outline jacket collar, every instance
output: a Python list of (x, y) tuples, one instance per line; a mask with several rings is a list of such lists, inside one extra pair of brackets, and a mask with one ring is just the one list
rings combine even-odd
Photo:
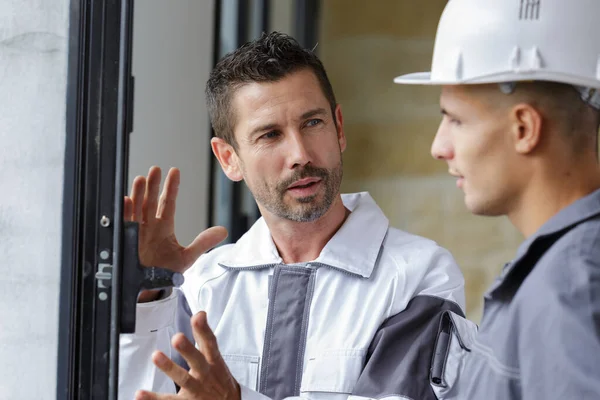
[[(388, 230), (389, 222), (386, 216), (367, 192), (341, 195), (343, 203), (351, 212), (344, 223), (322, 250), (318, 258), (309, 263), (323, 265), (367, 278), (369, 278), (376, 264), (383, 242)], [(218, 262), (224, 267), (232, 269), (257, 269), (271, 267), (282, 263), (282, 259), (278, 253), (265, 220), (261, 217), (233, 246)]]
[(534, 234), (525, 241), (519, 248), (517, 254), (517, 259), (526, 255), (529, 251), (533, 243), (541, 237), (549, 236), (557, 233), (567, 228), (578, 224), (599, 214), (600, 212), (600, 189), (584, 197), (579, 199), (563, 209), (551, 218)]
[(494, 283), (486, 294), (489, 299), (509, 286), (520, 285), (520, 281), (527, 275), (526, 271), (521, 269), (527, 267), (533, 267), (533, 265), (518, 266), (523, 263), (531, 263), (531, 260), (538, 260), (541, 255), (539, 249), (548, 247), (547, 243), (552, 243), (566, 231), (582, 222), (600, 215), (600, 189), (578, 200), (561, 210), (551, 218), (535, 233), (520, 245), (515, 258), (512, 262), (506, 264), (500, 276)]

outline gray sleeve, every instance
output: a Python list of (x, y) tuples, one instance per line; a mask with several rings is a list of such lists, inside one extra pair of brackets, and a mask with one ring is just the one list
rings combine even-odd
[[(526, 297), (519, 305), (519, 317), (518, 344), (522, 394), (522, 399), (600, 399), (600, 244), (597, 239), (584, 253), (579, 245), (570, 246), (559, 259), (552, 260), (551, 274), (544, 275), (545, 280), (534, 286), (529, 286)], [(582, 242), (586, 242), (589, 238), (582, 238)]]
[(441, 298), (430, 296), (420, 295), (412, 299), (403, 311), (390, 318), (382, 324), (375, 336), (368, 351), (365, 366), (355, 386), (353, 395), (371, 398), (380, 398), (393, 395), (416, 400), (433, 400), (437, 399), (431, 385), (432, 373), (436, 343), (443, 325), (442, 318), (449, 310), (463, 317), (463, 312), (457, 304)]

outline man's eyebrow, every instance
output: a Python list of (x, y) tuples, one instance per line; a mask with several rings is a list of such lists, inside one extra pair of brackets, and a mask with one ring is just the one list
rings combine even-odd
[(310, 110), (306, 112), (301, 115), (300, 119), (306, 119), (319, 115), (326, 115), (329, 113), (323, 108), (315, 108), (317, 109)]
[(443, 114), (443, 115), (451, 117), (455, 117), (455, 115), (454, 114), (450, 112), (446, 109), (442, 107), (440, 109), (441, 114)]
[(268, 123), (270, 124), (261, 125), (255, 128), (251, 131), (250, 136), (253, 136), (259, 133), (272, 130), (276, 128), (278, 126), (277, 125), (273, 123)]
[[(309, 118), (320, 115), (327, 116), (328, 114), (327, 110), (323, 108), (316, 108), (303, 113), (300, 117), (301, 120), (309, 119)], [(278, 125), (274, 123), (266, 123), (268, 124), (261, 125), (253, 129), (250, 133), (250, 137), (251, 137), (259, 133), (276, 129)]]

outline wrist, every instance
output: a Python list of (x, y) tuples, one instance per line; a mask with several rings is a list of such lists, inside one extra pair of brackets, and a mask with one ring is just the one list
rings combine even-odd
[(145, 303), (155, 301), (159, 299), (164, 291), (162, 290), (143, 290), (138, 296), (138, 303)]

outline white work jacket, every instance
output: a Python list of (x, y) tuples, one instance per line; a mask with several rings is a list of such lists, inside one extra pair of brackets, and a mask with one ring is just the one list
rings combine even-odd
[(388, 220), (368, 193), (343, 195), (343, 203), (352, 213), (314, 261), (291, 265), (283, 264), (264, 219), (259, 219), (237, 243), (221, 246), (203, 255), (185, 274), (185, 283), (166, 299), (137, 305), (136, 334), (121, 335), (119, 399), (132, 399), (137, 389), (174, 393), (176, 388), (172, 381), (151, 363), (151, 353), (157, 349), (185, 364), (170, 345), (170, 339), (176, 332), (183, 332), (192, 339), (189, 323), (190, 316), (202, 310), (207, 312), (209, 324), (216, 335), (221, 353), (231, 372), (241, 386), (243, 400), (297, 397), (318, 400), (366, 399), (413, 400), (436, 399), (431, 383), (436, 344), (443, 316), (449, 313), (464, 315), (464, 279), (451, 254), (432, 241), (390, 227)]

